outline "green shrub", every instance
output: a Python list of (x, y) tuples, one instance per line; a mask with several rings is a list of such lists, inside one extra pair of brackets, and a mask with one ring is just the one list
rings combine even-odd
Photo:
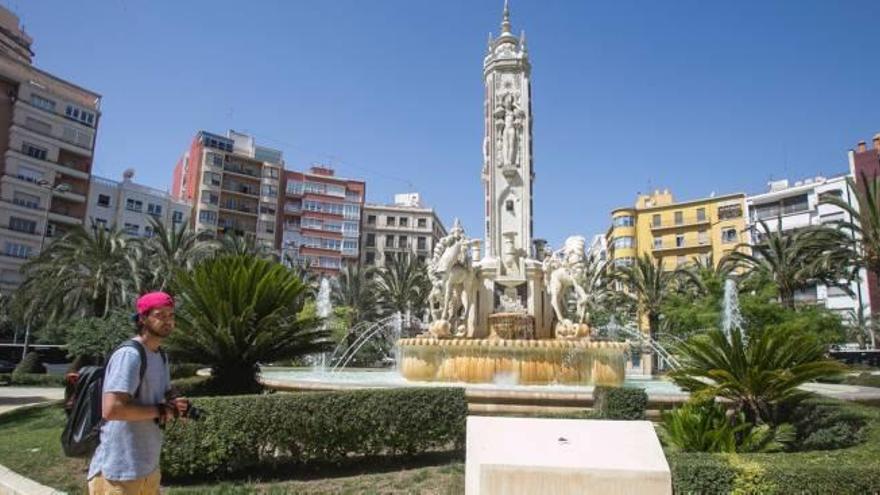
[(855, 376), (847, 376), (841, 381), (845, 384), (872, 387), (880, 387), (880, 375), (875, 375), (869, 372), (863, 372)]
[(14, 375), (19, 374), (44, 374), (48, 372), (44, 366), (38, 353), (31, 351), (18, 363), (13, 372)]
[(203, 420), (176, 423), (166, 428), (161, 464), (163, 475), (172, 478), (200, 478), (251, 473), (256, 470), (271, 470), (298, 464), (356, 462), (366, 456), (413, 455), (427, 452), (462, 448), (464, 444), (467, 407), (463, 388), (416, 388), (204, 398), (193, 402), (205, 412)]
[(628, 388), (618, 387), (596, 386), (593, 392), (593, 407), (598, 417), (605, 419), (624, 420), (645, 420), (645, 412), (648, 399), (646, 391), (640, 388)]
[(195, 377), (198, 370), (200, 370), (206, 366), (194, 363), (171, 363), (170, 368), (170, 373), (172, 380), (177, 379)]
[(793, 446), (796, 451), (817, 450), (827, 450), (843, 448), (858, 444), (864, 439), (863, 430), (870, 418), (861, 411), (856, 409), (841, 406), (839, 402), (827, 399), (813, 399), (802, 403), (792, 412), (791, 420), (797, 429), (797, 443)]
[(203, 397), (219, 395), (223, 395), (220, 385), (215, 382), (211, 376), (191, 376), (190, 377), (174, 379), (171, 383), (172, 388), (181, 396), (189, 398), (196, 397)]
[(792, 493), (829, 494), (849, 494), (880, 493), (880, 479), (877, 475), (880, 470), (880, 411), (865, 406), (835, 402), (844, 412), (860, 414), (869, 419), (864, 433), (868, 440), (852, 447), (828, 451), (781, 453), (767, 454), (736, 454), (666, 453), (672, 475), (674, 492), (683, 494), (736, 493), (783, 494)]
[(115, 311), (103, 318), (90, 317), (73, 320), (66, 336), (68, 356), (72, 358), (87, 357), (94, 362), (102, 362), (106, 356), (123, 342), (135, 335), (136, 329), (130, 314), (120, 311)]
[(0, 374), (0, 385), (25, 386), (35, 386), (58, 387), (65, 386), (66, 383), (64, 377), (60, 375), (40, 374), (18, 373), (7, 374)]

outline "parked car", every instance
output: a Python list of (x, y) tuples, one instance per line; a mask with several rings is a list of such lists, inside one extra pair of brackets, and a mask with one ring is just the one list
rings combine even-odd
[(0, 373), (10, 373), (14, 370), (16, 365), (12, 362), (0, 359)]

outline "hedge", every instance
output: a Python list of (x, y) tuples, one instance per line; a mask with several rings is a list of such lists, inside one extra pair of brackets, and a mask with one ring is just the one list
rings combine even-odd
[(13, 374), (44, 374), (48, 371), (42, 362), (38, 353), (32, 351), (26, 354), (22, 360), (18, 363), (13, 372)]
[(700, 493), (750, 493), (773, 494), (796, 493), (851, 494), (880, 493), (880, 411), (866, 406), (844, 403), (839, 404), (846, 411), (867, 415), (871, 420), (865, 428), (866, 442), (844, 449), (807, 452), (764, 454), (724, 454), (666, 453), (672, 473), (674, 492), (683, 494)]
[(29, 386), (62, 387), (66, 385), (65, 378), (61, 375), (41, 374), (19, 373), (6, 373), (0, 375), (0, 385)]
[(631, 388), (600, 386), (595, 386), (593, 393), (593, 408), (598, 418), (618, 420), (644, 420), (648, 399), (646, 391), (641, 388)]
[(193, 403), (205, 412), (201, 421), (175, 422), (166, 428), (161, 463), (164, 478), (198, 478), (235, 476), (259, 470), (273, 470), (283, 466), (307, 464), (340, 464), (374, 456), (412, 455), (438, 451), (461, 450), (464, 446), (467, 405), (463, 389), (433, 387), (291, 394), (202, 398)]

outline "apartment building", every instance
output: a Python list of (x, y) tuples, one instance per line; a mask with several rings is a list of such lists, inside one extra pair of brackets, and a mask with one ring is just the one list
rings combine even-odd
[(436, 242), (447, 233), (446, 229), (433, 208), (423, 205), (419, 193), (395, 194), (393, 204), (366, 204), (364, 208), (364, 217), (362, 238), (363, 246), (361, 261), (364, 266), (383, 267), (390, 256), (405, 253), (423, 262), (430, 259)]
[(190, 146), (175, 166), (171, 193), (174, 198), (194, 205), (191, 221), (197, 230), (219, 236), (226, 234), (251, 235), (265, 245), (276, 249), (276, 232), (278, 221), (279, 194), (284, 163), (281, 151), (256, 144), (253, 137), (230, 129), (225, 136), (203, 131), (197, 133)]
[(277, 243), (285, 259), (294, 264), (307, 264), (313, 272), (328, 276), (337, 274), (345, 263), (358, 263), (361, 218), (364, 204), (366, 186), (365, 181), (338, 177), (333, 169), (327, 166), (312, 166), (307, 172), (285, 171), (282, 180), (283, 199), (279, 206), (281, 211), (279, 217)]
[(676, 202), (669, 190), (656, 190), (651, 194), (638, 196), (635, 206), (615, 209), (612, 213), (612, 225), (606, 235), (610, 259), (618, 266), (632, 264), (635, 258), (647, 253), (663, 261), (664, 268), (671, 270), (694, 261), (712, 261), (715, 265), (729, 252), (748, 240), (746, 235), (745, 194), (739, 193), (705, 198), (682, 202)]
[(44, 246), (71, 227), (83, 224), (86, 213), (96, 133), (100, 118), (100, 95), (32, 66), (31, 39), (19, 25), (19, 19), (7, 9), (0, 7), (0, 122), (0, 242), (0, 290), (10, 291), (21, 283), (20, 267), (27, 259), (37, 255)]
[(153, 236), (153, 219), (158, 220), (168, 229), (178, 229), (183, 222), (189, 221), (192, 208), (191, 203), (173, 198), (169, 193), (133, 182), (134, 171), (130, 169), (124, 173), (122, 182), (95, 176), (91, 177), (87, 211), (87, 223), (98, 227), (109, 228), (115, 226), (134, 236), (149, 237)]
[[(823, 199), (831, 197), (841, 199), (858, 209), (855, 193), (848, 187), (847, 180), (849, 173), (829, 178), (821, 177), (808, 178), (791, 183), (787, 180), (778, 180), (768, 183), (768, 191), (747, 197), (750, 239), (752, 245), (759, 242), (765, 237), (761, 221), (771, 231), (775, 232), (781, 227), (782, 231), (793, 231), (807, 227), (842, 220), (850, 220), (842, 209), (835, 206), (820, 203)], [(845, 289), (818, 284), (796, 293), (795, 297), (797, 301), (821, 304), (845, 317), (849, 316), (863, 307), (867, 317), (870, 313), (866, 272), (862, 270), (859, 279), (849, 284), (850, 295)]]

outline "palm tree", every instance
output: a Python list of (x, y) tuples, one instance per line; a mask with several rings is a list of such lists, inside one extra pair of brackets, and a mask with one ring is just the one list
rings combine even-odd
[(776, 284), (780, 303), (787, 308), (795, 309), (795, 293), (818, 283), (835, 286), (847, 286), (840, 281), (851, 276), (850, 269), (847, 264), (839, 262), (838, 232), (826, 227), (809, 227), (798, 230), (782, 231), (782, 219), (779, 216), (776, 229), (771, 229), (764, 220), (759, 221), (762, 241), (751, 246), (751, 252), (735, 251), (729, 254), (723, 262), (732, 266), (745, 268), (749, 275), (765, 276)]
[(362, 269), (355, 264), (346, 264), (332, 285), (331, 300), (335, 306), (345, 306), (351, 309), (351, 322), (370, 321), (377, 316), (377, 305), (376, 282), (373, 277), (376, 270), (370, 267)]
[(219, 251), (224, 255), (243, 255), (267, 259), (277, 259), (277, 255), (274, 251), (273, 248), (257, 239), (254, 234), (248, 233), (241, 235), (230, 233), (226, 233), (220, 239)]
[(218, 243), (194, 231), (186, 221), (177, 226), (169, 228), (161, 221), (151, 217), (153, 236), (144, 242), (142, 254), (133, 267), (140, 275), (136, 278), (143, 281), (141, 292), (148, 290), (166, 290), (177, 270), (190, 270), (199, 262), (210, 256), (218, 247)]
[(692, 338), (679, 346), (676, 353), (682, 365), (670, 373), (674, 382), (700, 399), (724, 398), (732, 401), (738, 413), (742, 412), (750, 423), (778, 424), (780, 406), (797, 402), (810, 395), (797, 387), (807, 382), (841, 372), (846, 369), (841, 363), (825, 358), (825, 347), (811, 336), (802, 334), (796, 329), (764, 329), (746, 339), (741, 329), (732, 328), (729, 337), (719, 328)]
[(852, 263), (865, 268), (880, 278), (880, 179), (876, 174), (870, 179), (863, 173), (858, 185), (852, 178), (847, 178), (847, 188), (855, 192), (857, 207), (839, 197), (829, 197), (820, 199), (820, 204), (827, 204), (835, 206), (843, 210), (848, 218), (835, 222), (840, 232), (849, 235), (838, 246), (848, 255)]
[(88, 230), (81, 226), (73, 229), (55, 241), (37, 257), (26, 264), (23, 268), (25, 280), (20, 289), (22, 297), (31, 301), (23, 305), (42, 312), (49, 319), (76, 316), (85, 317), (89, 316), (104, 317), (114, 308), (128, 307), (136, 294), (139, 283), (133, 277), (131, 259), (137, 256), (140, 240), (131, 238), (117, 228), (108, 231), (94, 226)]
[(282, 264), (258, 258), (240, 255), (215, 257), (198, 265), (190, 272), (179, 271), (173, 285), (178, 295), (177, 329), (168, 340), (169, 350), (182, 361), (210, 365), (215, 382), (228, 394), (253, 392), (261, 389), (257, 379), (258, 363), (290, 359), (330, 349), (328, 331), (321, 328), (321, 319), (314, 316), (304, 316), (302, 310), (307, 298), (306, 285)]
[(431, 286), (424, 263), (411, 256), (404, 254), (386, 256), (386, 265), (378, 271), (378, 288), (377, 293), (380, 307), (387, 313), (402, 312), (421, 313), (427, 305), (427, 299)]

